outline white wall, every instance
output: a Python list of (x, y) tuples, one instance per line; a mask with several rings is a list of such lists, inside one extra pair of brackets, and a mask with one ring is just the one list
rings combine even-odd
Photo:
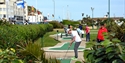
[(25, 15), (25, 19), (28, 20), (28, 6), (26, 2), (25, 4), (25, 11), (24, 9)]
[(43, 15), (42, 14), (38, 15), (38, 19), (37, 17), (38, 22), (43, 22)]
[(35, 23), (39, 22), (43, 22), (43, 15), (41, 14), (39, 15), (37, 15), (37, 22), (36, 19), (36, 15), (34, 15), (32, 16), (33, 15), (28, 16), (29, 22)]
[[(23, 10), (23, 8), (17, 8), (16, 1), (19, 1), (17, 0), (7, 0), (9, 1), (4, 4), (0, 4), (0, 18), (3, 18), (3, 15), (7, 15), (5, 16), (9, 18), (10, 17), (14, 17), (14, 15), (17, 16), (23, 16), (24, 15)], [(28, 21), (28, 12), (27, 3), (25, 1), (25, 17)]]
[(29, 22), (32, 23), (36, 23), (36, 16), (28, 16)]

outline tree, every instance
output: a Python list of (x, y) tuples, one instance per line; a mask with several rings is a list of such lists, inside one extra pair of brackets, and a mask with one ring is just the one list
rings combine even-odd
[[(32, 6), (28, 6), (28, 13), (30, 14), (32, 12), (36, 12), (36, 8)], [(38, 9), (37, 12), (38, 14), (42, 14), (42, 11), (41, 13)], [(33, 8), (34, 8), (34, 9), (33, 10)]]
[(102, 20), (101, 19), (97, 19), (97, 25), (96, 23), (97, 27), (98, 29)]
[(123, 18), (121, 18), (120, 21), (124, 21), (125, 23), (125, 19)]

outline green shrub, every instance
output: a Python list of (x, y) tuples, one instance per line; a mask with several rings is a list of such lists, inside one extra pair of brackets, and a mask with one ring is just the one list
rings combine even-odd
[(0, 20), (0, 25), (12, 25), (8, 22), (10, 21), (3, 20)]
[(87, 49), (84, 51), (84, 55), (85, 63), (124, 63), (125, 61), (125, 57), (124, 59), (125, 55), (125, 50), (124, 52), (125, 48), (125, 44), (124, 44), (117, 39), (112, 39), (112, 42), (110, 42), (110, 41), (106, 39), (104, 42), (100, 43), (98, 43), (94, 44), (90, 42), (90, 45), (92, 45), (92, 47), (90, 46), (89, 48), (91, 49)]
[(76, 27), (81, 23), (77, 21), (63, 20), (62, 24), (65, 25), (71, 25), (75, 27)]
[(52, 22), (48, 22), (53, 25), (53, 28), (63, 28), (63, 25), (57, 21), (50, 21)]
[(76, 61), (75, 63), (82, 63), (80, 61)]
[(34, 41), (35, 40), (44, 35), (46, 32), (51, 31), (53, 30), (53, 26), (49, 24), (42, 24), (44, 25), (41, 24), (39, 25), (11, 25), (9, 26), (5, 25), (1, 25), (0, 28), (1, 32), (0, 30), (0, 40), (1, 38), (0, 43), (0, 47), (6, 49), (8, 47), (16, 47), (13, 45), (18, 44), (21, 42), (27, 42), (31, 40), (32, 40), (33, 43)]
[(52, 58), (48, 58), (48, 60), (45, 56), (45, 54), (44, 50), (41, 49), (41, 43), (37, 42), (37, 43), (28, 42), (26, 46), (27, 47), (23, 47), (19, 46), (21, 48), (19, 53), (18, 53), (21, 59), (25, 60), (26, 63), (28, 62), (32, 62), (35, 63), (33, 62), (41, 63), (39, 62), (46, 63), (60, 63), (60, 61), (56, 59)]
[(116, 24), (116, 23), (112, 21), (113, 22), (109, 22), (108, 26), (107, 24), (107, 28), (109, 32), (110, 33), (114, 33), (115, 35), (115, 36), (111, 38), (119, 38), (117, 39), (121, 40), (121, 42), (124, 42), (125, 40), (124, 38), (125, 34), (125, 28), (124, 30), (125, 26), (125, 23), (124, 23), (120, 26)]

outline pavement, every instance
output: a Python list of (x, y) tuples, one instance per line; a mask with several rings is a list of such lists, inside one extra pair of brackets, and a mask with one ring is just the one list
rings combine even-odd
[[(63, 37), (67, 37), (65, 36), (64, 35), (61, 39), (60, 35), (57, 36), (56, 34), (52, 35), (49, 36), (55, 39), (60, 41), (61, 42), (52, 47), (45, 47), (43, 48), (45, 52), (47, 58), (51, 58), (49, 57), (53, 58), (57, 58), (58, 60), (58, 58), (67, 59), (72, 59), (70, 58), (74, 57), (74, 50), (68, 50), (68, 53), (67, 50), (68, 48), (65, 50), (52, 50), (49, 48), (60, 47), (64, 45), (64, 44), (71, 41), (70, 39), (65, 39), (64, 41)], [(77, 61), (84, 61), (83, 54), (83, 50), (78, 50), (78, 60)], [(81, 41), (80, 47), (86, 48), (85, 47), (85, 42), (86, 44), (85, 38), (82, 38), (82, 43)], [(68, 63), (75, 63), (76, 61), (74, 60), (72, 60)], [(66, 53), (67, 51), (67, 54)], [(65, 57), (64, 58), (64, 56), (65, 56)]]

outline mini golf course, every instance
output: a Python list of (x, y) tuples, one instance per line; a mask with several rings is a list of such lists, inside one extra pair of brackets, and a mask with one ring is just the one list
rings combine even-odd
[[(52, 47), (49, 48), (50, 51), (65, 51), (69, 50), (70, 51), (74, 51), (74, 47), (75, 43), (74, 42), (68, 50), (68, 48), (70, 43), (68, 42), (63, 42), (65, 43), (60, 46)], [(71, 59), (70, 58), (66, 59), (62, 58), (56, 58), (62, 62), (60, 63), (71, 63)], [(62, 37), (62, 40), (71, 40), (71, 36), (66, 36), (68, 37), (64, 36), (66, 37)], [(84, 47), (83, 46), (79, 46), (78, 51), (83, 51), (84, 49)], [(60, 35), (60, 34), (59, 33), (59, 35)]]
[[(55, 47), (48, 49), (51, 50), (67, 50), (70, 43), (69, 42), (65, 42), (61, 47)], [(70, 50), (74, 50), (74, 44), (76, 43), (73, 43), (69, 49)], [(84, 50), (84, 48), (80, 46), (78, 49), (79, 50)]]
[[(58, 47), (54, 47), (49, 49), (50, 50), (54, 50), (59, 51), (57, 50), (65, 51), (63, 50), (67, 51), (68, 49), (69, 44), (71, 44), (69, 42), (65, 42), (62, 46)], [(57, 59), (61, 61), (61, 63), (71, 63), (71, 59), (67, 59), (59, 58), (61, 59)], [(73, 43), (71, 47), (69, 49), (70, 50), (74, 51), (74, 44), (76, 43)], [(79, 47), (78, 50), (79, 52), (79, 50), (83, 51), (85, 49), (83, 47)]]
[(71, 63), (71, 59), (57, 59), (60, 60), (61, 63)]
[(64, 37), (61, 39), (66, 40), (71, 40), (71, 37)]

